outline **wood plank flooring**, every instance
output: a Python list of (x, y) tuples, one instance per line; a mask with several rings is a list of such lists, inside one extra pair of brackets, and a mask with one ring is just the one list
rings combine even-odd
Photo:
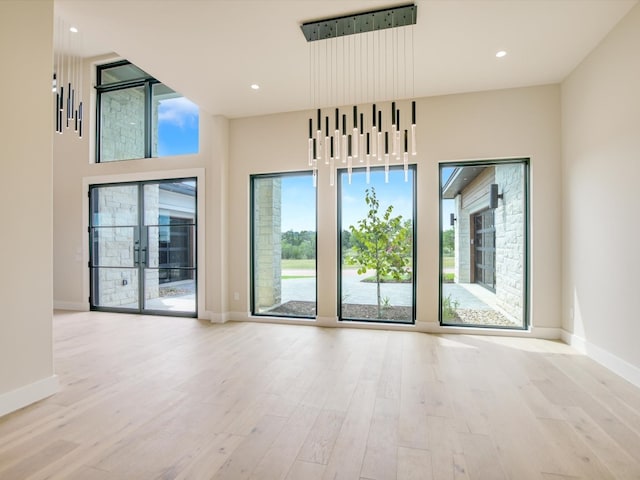
[(212, 324), (191, 319), (94, 313), (57, 312), (54, 320), (55, 364), (62, 388), (57, 395), (0, 419), (0, 480), (117, 480), (174, 479), (286, 480), (543, 479), (640, 479), (640, 390), (563, 344), (541, 340), (340, 329), (249, 323)]

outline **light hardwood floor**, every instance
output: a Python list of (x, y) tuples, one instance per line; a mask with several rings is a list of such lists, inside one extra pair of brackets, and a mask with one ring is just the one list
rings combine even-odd
[(538, 340), (479, 337), (244, 323), (215, 325), (191, 319), (108, 314), (59, 312), (54, 320), (56, 370), (62, 386), (59, 394), (0, 419), (0, 479), (8, 480), (281, 479), (309, 480), (338, 479), (640, 479), (640, 390), (561, 343)]

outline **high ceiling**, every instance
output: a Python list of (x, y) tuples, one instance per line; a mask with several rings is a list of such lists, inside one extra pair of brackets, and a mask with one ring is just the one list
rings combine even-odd
[[(300, 29), (302, 22), (404, 4), (408, 2), (361, 0), (55, 0), (56, 14), (80, 28), (85, 56), (115, 52), (191, 99), (208, 112), (233, 118), (311, 108), (309, 90), (309, 47)], [(415, 96), (419, 97), (554, 83), (562, 81), (639, 0), (417, 0), (418, 16), (414, 34), (415, 54)], [(500, 60), (494, 55), (499, 49), (509, 52)], [(252, 83), (261, 85), (257, 92), (249, 87)]]

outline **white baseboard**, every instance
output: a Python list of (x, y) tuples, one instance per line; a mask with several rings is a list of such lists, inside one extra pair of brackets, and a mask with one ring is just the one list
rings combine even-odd
[(54, 309), (57, 310), (83, 311), (89, 311), (89, 303), (82, 303), (62, 301), (54, 300), (53, 305), (54, 303)]
[(316, 322), (318, 326), (327, 327), (336, 327), (339, 325), (338, 318), (335, 316), (317, 316), (316, 318)]
[(0, 417), (27, 406), (31, 404), (55, 394), (58, 390), (58, 377), (54, 375), (9, 392), (0, 395)]
[(622, 359), (608, 351), (600, 347), (595, 345), (583, 338), (562, 329), (561, 339), (566, 343), (592, 359), (638, 387), (640, 387), (640, 368)]
[(531, 333), (533, 337), (541, 339), (554, 340), (560, 340), (562, 337), (562, 329), (557, 327), (535, 327), (535, 326), (531, 328)]
[(230, 314), (227, 312), (219, 313), (208, 311), (206, 312), (207, 316), (206, 318), (212, 323), (224, 324), (225, 323), (230, 320)]
[(249, 320), (250, 314), (249, 312), (228, 312), (227, 315), (229, 321), (245, 321)]

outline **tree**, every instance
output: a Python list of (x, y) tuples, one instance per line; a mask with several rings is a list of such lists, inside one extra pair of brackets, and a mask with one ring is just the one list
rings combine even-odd
[(378, 318), (381, 318), (381, 310), (382, 300), (380, 290), (380, 285), (384, 277), (391, 277), (396, 280), (401, 280), (402, 276), (410, 273), (410, 260), (412, 252), (412, 229), (410, 220), (404, 221), (402, 215), (392, 217), (393, 208), (391, 204), (381, 215), (379, 202), (376, 196), (375, 188), (365, 190), (365, 201), (368, 207), (367, 217), (357, 222), (357, 227), (352, 225), (349, 227), (354, 255), (351, 260), (358, 265), (358, 274), (363, 274), (369, 269), (374, 269), (377, 287), (377, 310)]
[(454, 230), (452, 228), (442, 232), (442, 248), (443, 254), (448, 255), (453, 255), (455, 248)]
[(289, 230), (281, 233), (281, 252), (283, 259), (311, 259), (315, 258), (316, 239), (315, 232), (303, 230), (304, 231), (296, 232)]

